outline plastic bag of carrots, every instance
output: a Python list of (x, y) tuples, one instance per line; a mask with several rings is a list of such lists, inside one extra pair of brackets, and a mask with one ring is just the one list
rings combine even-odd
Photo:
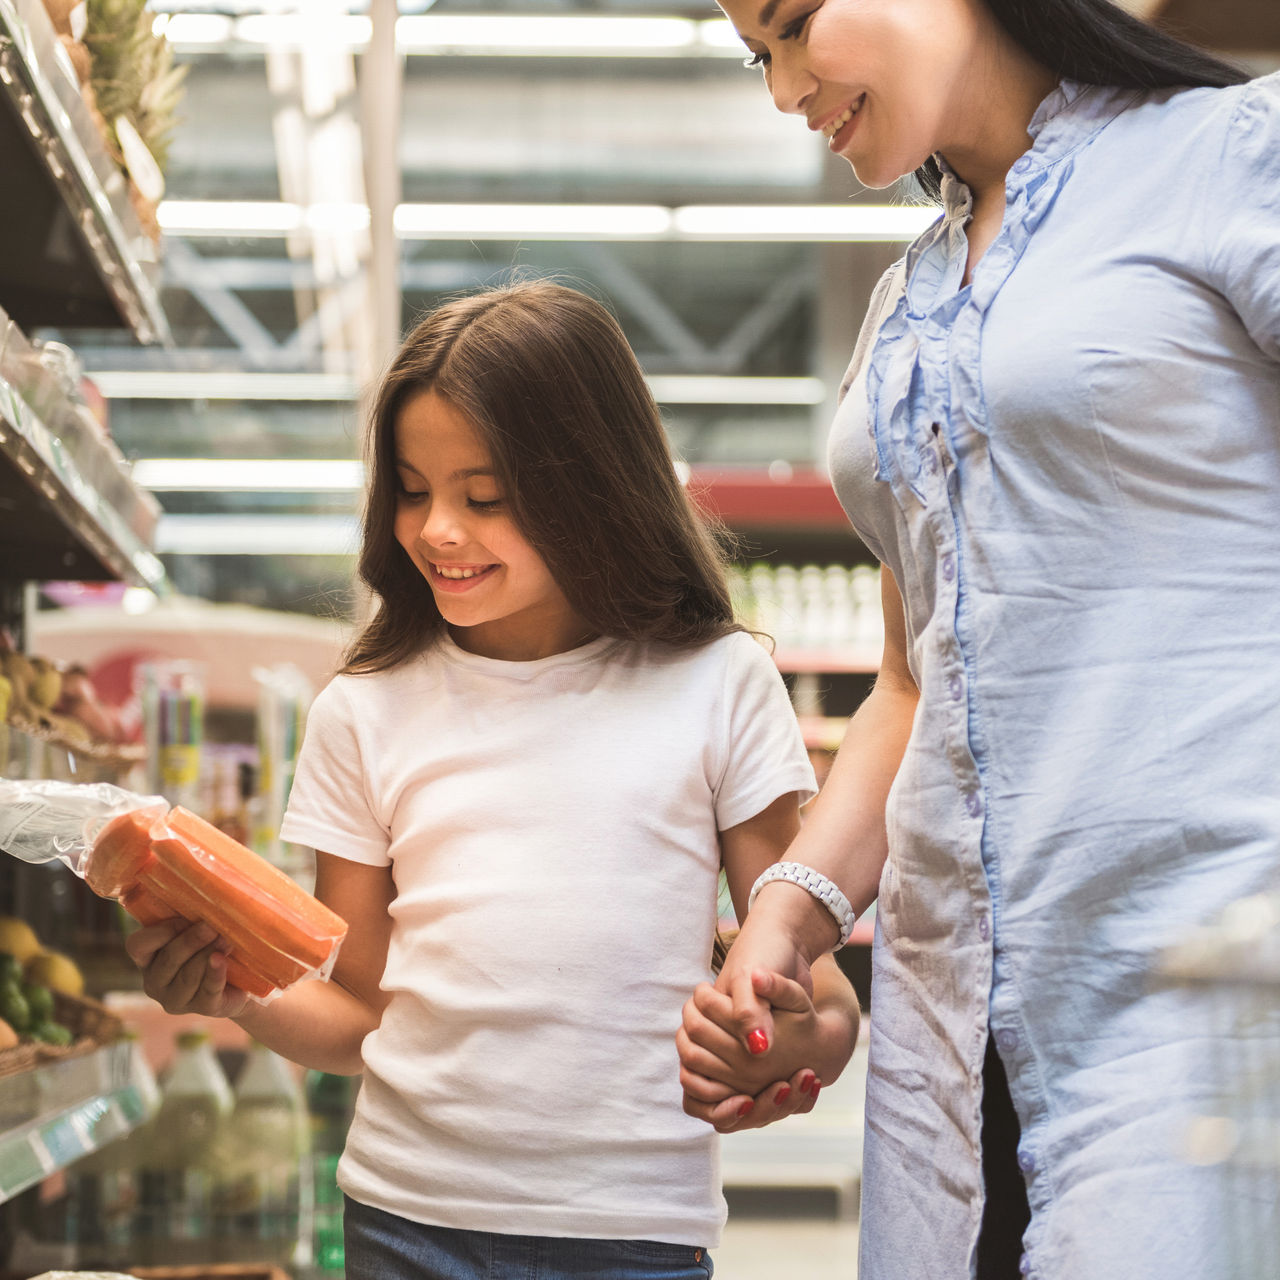
[(27, 862), (62, 861), (100, 896), (118, 900), (129, 914), (145, 926), (178, 916), (191, 923), (202, 921), (217, 930), (228, 946), (227, 981), (263, 1002), (302, 979), (328, 977), (347, 929), (346, 923), (277, 868), (203, 819), (158, 797), (144, 797), (109, 785), (0, 780), (0, 847)]

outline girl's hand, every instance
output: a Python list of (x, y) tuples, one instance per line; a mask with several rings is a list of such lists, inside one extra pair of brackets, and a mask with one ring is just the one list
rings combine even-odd
[(179, 917), (136, 930), (126, 941), (126, 950), (144, 974), (144, 991), (171, 1014), (193, 1013), (221, 1017), (234, 1017), (243, 1012), (249, 1002), (248, 994), (226, 983), (226, 959), (218, 945), (220, 940), (215, 930), (205, 923), (189, 924)]
[(763, 1127), (787, 1116), (810, 1111), (816, 1101), (821, 1085), (813, 1071), (807, 1068), (797, 1071), (790, 1080), (775, 1082), (754, 1097), (733, 1093), (725, 1086), (681, 1069), (681, 1080), (685, 1090), (683, 1107), (686, 1113), (710, 1124), (720, 1133), (729, 1133), (747, 1129)]

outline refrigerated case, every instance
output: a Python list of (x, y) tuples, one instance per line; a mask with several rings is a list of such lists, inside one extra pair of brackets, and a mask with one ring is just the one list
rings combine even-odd
[[(159, 592), (166, 590), (164, 569), (152, 549), (159, 508), (152, 496), (132, 482), (122, 455), (69, 377), (65, 350), (31, 343), (30, 334), (40, 326), (69, 324), (128, 329), (141, 343), (167, 342), (169, 333), (154, 284), (157, 253), (130, 206), (127, 184), (108, 154), (81, 97), (77, 83), (40, 0), (0, 0), (0, 326), (0, 624), (17, 647), (23, 646), (32, 582), (49, 579), (118, 580)], [(121, 1023), (91, 1001), (82, 1001), (75, 1043), (56, 1053), (27, 1044), (0, 1052), (0, 1204), (130, 1131), (146, 1114), (146, 1067), (134, 1045), (120, 1036)], [(77, 777), (91, 764), (90, 755), (13, 732), (4, 756), (6, 769), (39, 776), (58, 769)], [(65, 896), (66, 885), (48, 869), (22, 867), (0, 858), (0, 914), (17, 914), (20, 898)]]

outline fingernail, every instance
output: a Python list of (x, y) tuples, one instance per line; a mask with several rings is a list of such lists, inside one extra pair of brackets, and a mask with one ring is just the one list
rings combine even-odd
[(747, 1116), (752, 1110), (754, 1106), (754, 1101), (748, 1098), (742, 1105), (737, 1112), (739, 1119)]
[(786, 1102), (791, 1094), (790, 1086), (784, 1085), (778, 1091), (775, 1095), (774, 1099), (775, 1105), (780, 1105)]
[(815, 1081), (815, 1083), (812, 1092), (812, 1098), (816, 1101), (819, 1095), (820, 1090), (822, 1086), (820, 1081)]
[(809, 1094), (813, 1088), (816, 1082), (816, 1077), (813, 1073), (807, 1072), (802, 1076), (798, 1086), (800, 1093)]
[(747, 1045), (751, 1053), (756, 1055), (764, 1053), (769, 1047), (767, 1034), (761, 1029), (756, 1029), (749, 1033), (747, 1040)]

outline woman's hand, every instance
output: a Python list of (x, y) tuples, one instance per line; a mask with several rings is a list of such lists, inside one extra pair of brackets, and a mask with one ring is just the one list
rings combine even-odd
[(124, 944), (131, 958), (143, 972), (145, 992), (171, 1014), (193, 1013), (221, 1017), (234, 1017), (242, 1013), (249, 1002), (248, 994), (226, 983), (226, 959), (216, 932), (206, 923), (189, 924), (179, 917), (136, 930)]
[[(790, 906), (798, 903), (803, 911), (812, 911), (813, 898), (797, 886), (776, 883), (768, 886), (748, 915), (730, 950), (715, 984), (715, 990), (727, 996), (732, 1008), (732, 1023), (724, 1029), (736, 1032), (742, 1044), (754, 1054), (767, 1054), (776, 1039), (771, 999), (760, 991), (758, 985), (772, 976), (800, 987), (807, 1001), (813, 994), (813, 977), (800, 940), (795, 938), (784, 917), (771, 909), (779, 904)], [(824, 908), (817, 911), (830, 920)], [(778, 1008), (792, 1008), (793, 1004), (782, 1004)]]
[(821, 1087), (820, 1064), (830, 1065), (833, 1079), (848, 1056), (840, 1046), (849, 1038), (842, 1030), (842, 1015), (836, 1010), (820, 1013), (801, 984), (776, 974), (757, 974), (753, 984), (755, 996), (770, 1002), (778, 1042), (764, 1059), (744, 1048), (739, 1033), (740, 1027), (731, 998), (709, 984), (701, 983), (685, 1006), (681, 1029), (677, 1033), (685, 1111), (713, 1125), (720, 1132), (763, 1126), (792, 1113), (810, 1111)]

